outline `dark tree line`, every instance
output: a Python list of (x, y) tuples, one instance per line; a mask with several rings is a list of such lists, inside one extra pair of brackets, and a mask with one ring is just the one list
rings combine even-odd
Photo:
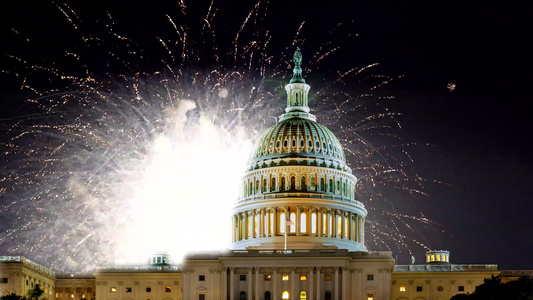
[(452, 297), (450, 300), (532, 300), (533, 288), (532, 278), (527, 276), (520, 277), (519, 279), (503, 283), (501, 277), (497, 276), (493, 276), (489, 279), (485, 279), (483, 284), (477, 286), (474, 293), (462, 294), (458, 294)]

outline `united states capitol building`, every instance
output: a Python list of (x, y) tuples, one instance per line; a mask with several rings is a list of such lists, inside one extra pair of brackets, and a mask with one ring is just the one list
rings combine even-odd
[[(365, 222), (367, 211), (363, 203), (355, 199), (354, 191), (357, 181), (346, 161), (342, 146), (333, 133), (318, 122), (308, 107), (308, 95), (310, 88), (302, 76), (301, 55), (298, 49), (295, 54), (293, 77), (285, 87), (287, 94), (287, 107), (276, 124), (264, 132), (256, 143), (248, 166), (240, 183), (240, 195), (233, 208), (231, 217), (232, 239), (228, 249), (214, 252), (190, 253), (178, 264), (172, 264), (170, 256), (164, 253), (154, 254), (145, 266), (118, 266), (97, 268), (91, 273), (58, 273), (21, 256), (0, 256), (0, 295), (13, 293), (24, 295), (37, 284), (44, 290), (44, 297), (50, 300), (258, 300), (302, 299), (309, 300), (445, 300), (456, 294), (472, 292), (487, 278), (501, 273), (495, 265), (463, 265), (451, 263), (449, 251), (427, 251), (425, 264), (397, 265), (390, 251), (372, 251), (365, 246)], [(517, 277), (523, 274), (507, 274)]]

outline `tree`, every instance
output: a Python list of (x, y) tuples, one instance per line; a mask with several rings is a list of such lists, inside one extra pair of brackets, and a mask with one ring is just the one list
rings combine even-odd
[(483, 284), (479, 285), (473, 294), (458, 294), (452, 297), (450, 300), (523, 300), (532, 300), (533, 285), (532, 278), (525, 276), (521, 277), (517, 280), (511, 281), (507, 283), (501, 283), (501, 277), (497, 276), (493, 276), (489, 279), (485, 279)]
[(27, 296), (16, 295), (15, 293), (7, 294), (9, 295), (0, 296), (0, 300), (42, 300), (41, 296), (42, 296), (44, 292), (38, 284), (35, 287), (27, 292)]

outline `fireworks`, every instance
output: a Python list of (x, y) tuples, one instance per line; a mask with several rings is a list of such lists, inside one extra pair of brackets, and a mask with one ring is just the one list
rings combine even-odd
[[(181, 21), (187, 10), (183, 2), (176, 9), (177, 16), (164, 15), (174, 33), (172, 38), (155, 36), (154, 42), (161, 50), (155, 55), (124, 34), (115, 32), (112, 17), (105, 21), (106, 33), (98, 35), (83, 27), (74, 10), (65, 4), (57, 6), (80, 37), (83, 44), (74, 50), (68, 49), (58, 59), (34, 61), (9, 53), (9, 58), (22, 66), (22, 72), (7, 71), (17, 77), (24, 90), (33, 92), (24, 105), (25, 115), (4, 120), (7, 133), (2, 146), (2, 171), (0, 179), (0, 251), (4, 254), (23, 254), (56, 270), (90, 270), (96, 265), (111, 263), (143, 263), (156, 250), (166, 250), (178, 258), (186, 251), (223, 249), (229, 241), (229, 210), (237, 196), (238, 183), (257, 135), (273, 123), (285, 106), (283, 86), (291, 76), (290, 64), (293, 47), (300, 46), (310, 59), (303, 62), (304, 74), (312, 74), (340, 49), (326, 41), (316, 50), (306, 45), (298, 27), (291, 48), (274, 55), (268, 46), (273, 38), (260, 22), (267, 17), (265, 4), (259, 1), (236, 30), (230, 50), (226, 53), (217, 44), (217, 30), (211, 25), (217, 8), (211, 2), (202, 30), (196, 31)], [(348, 160), (359, 181), (356, 193), (369, 210), (368, 243), (370, 249), (408, 249), (415, 245), (424, 246), (410, 224), (433, 225), (430, 220), (396, 211), (399, 202), (409, 202), (411, 198), (396, 199), (397, 195), (424, 196), (422, 181), (410, 168), (412, 161), (406, 150), (414, 144), (401, 138), (398, 113), (388, 111), (385, 104), (394, 97), (379, 93), (379, 88), (396, 78), (371, 73), (379, 65), (373, 64), (340, 72), (331, 81), (317, 82), (311, 81), (311, 108), (321, 122), (330, 128), (344, 145)], [(334, 29), (342, 31), (342, 23)]]

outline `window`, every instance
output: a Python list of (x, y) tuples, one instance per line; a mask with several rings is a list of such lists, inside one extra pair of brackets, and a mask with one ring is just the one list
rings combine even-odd
[(282, 275), (282, 281), (288, 281), (289, 279), (289, 275)]
[(301, 291), (300, 296), (300, 300), (305, 300), (307, 299), (306, 294), (306, 292), (305, 291)]
[(331, 274), (325, 274), (325, 278), (324, 276), (325, 281), (331, 281), (332, 279), (332, 278)]
[(374, 300), (373, 294), (367, 294), (367, 300)]
[(117, 287), (110, 287), (110, 291), (111, 293), (115, 293), (117, 291), (116, 288)]
[(246, 292), (242, 291), (240, 293), (240, 298), (238, 299), (242, 300), (246, 300)]
[(205, 281), (205, 275), (199, 275), (199, 279), (197, 280), (201, 281)]
[(327, 300), (331, 300), (332, 299), (331, 295), (332, 296), (330, 291), (326, 291), (325, 295), (325, 299)]
[(197, 299), (201, 300), (205, 300), (205, 294), (199, 294), (199, 298)]
[(270, 281), (271, 280), (271, 276), (269, 273), (268, 275), (264, 275), (264, 280), (266, 281)]
[(443, 290), (443, 287), (441, 286), (440, 286), (436, 289), (440, 292), (444, 291)]
[(285, 213), (281, 213), (279, 216), (279, 222), (280, 220), (279, 224), (280, 223), (279, 225), (280, 233), (285, 233), (286, 228), (285, 230), (286, 225), (285, 224), (286, 220), (285, 217)]
[(312, 213), (311, 216), (311, 232), (312, 234), (316, 234), (317, 232), (317, 215), (316, 213)]
[(246, 275), (240, 275), (240, 281), (246, 281)]
[(268, 291), (267, 290), (264, 294), (264, 300), (271, 300), (271, 293)]
[(286, 291), (285, 290), (282, 294), (282, 299), (285, 299), (283, 300), (288, 299), (289, 299), (289, 293)]
[(307, 218), (305, 213), (302, 213), (300, 216), (300, 229), (301, 233), (306, 233), (307, 231), (307, 222), (306, 218)]
[(406, 291), (406, 287), (404, 286), (400, 286), (399, 291), (401, 292), (405, 292)]
[(422, 292), (423, 291), (423, 287), (421, 286), (417, 286), (416, 289), (417, 292)]
[(464, 287), (465, 286), (458, 286), (458, 291), (463, 292), (465, 290)]
[(8, 278), (1, 278), (0, 283), (8, 283)]
[(367, 280), (370, 281), (374, 280), (374, 274), (367, 274)]
[(144, 290), (146, 290), (146, 292), (150, 293), (151, 292), (151, 288), (149, 287), (148, 287)]
[(171, 291), (171, 287), (170, 286), (166, 286), (165, 288), (165, 292), (168, 293), (172, 292)]
[(132, 291), (132, 287), (126, 287), (126, 293), (131, 293)]
[(300, 280), (302, 281), (306, 281), (306, 275), (300, 275)]

